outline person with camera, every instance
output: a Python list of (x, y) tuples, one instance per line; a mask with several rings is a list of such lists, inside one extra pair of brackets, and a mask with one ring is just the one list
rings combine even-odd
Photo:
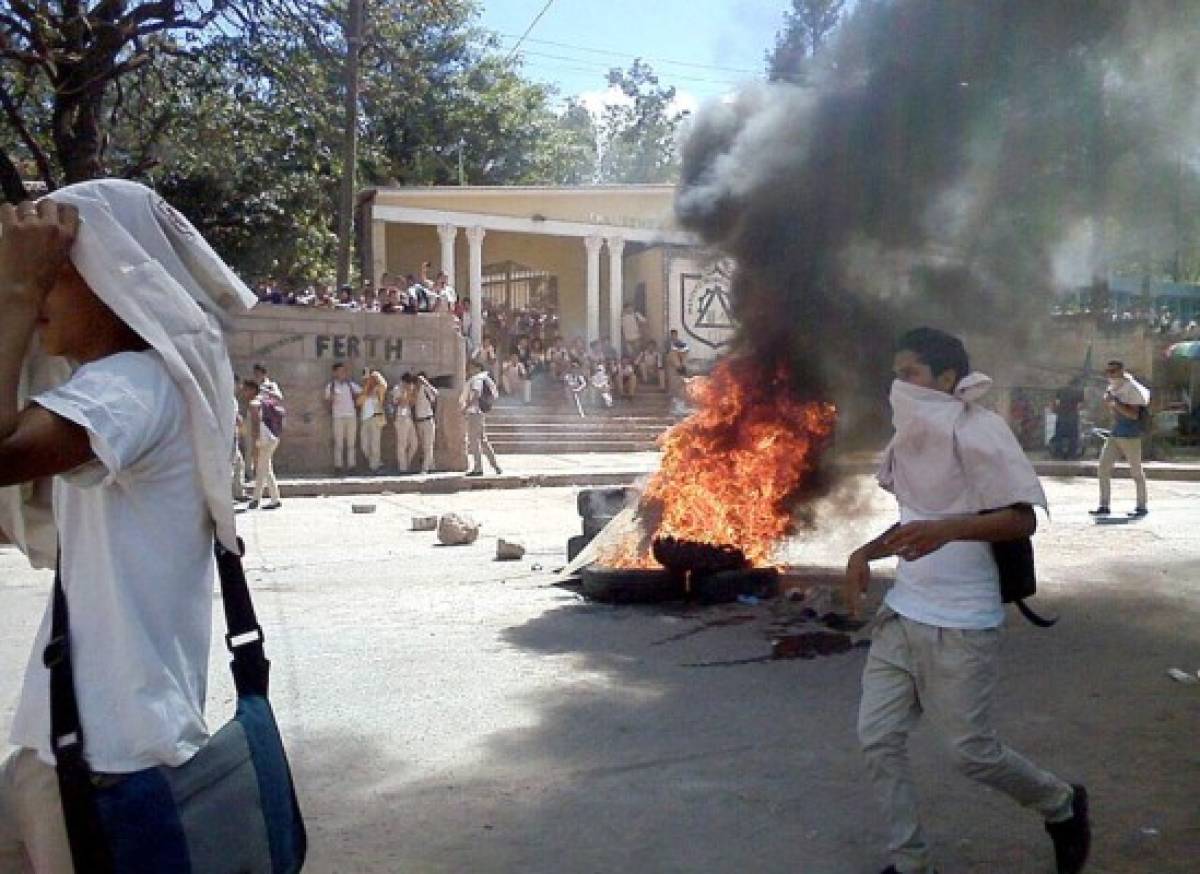
[(386, 423), (385, 407), (387, 396), (387, 382), (383, 374), (375, 370), (365, 369), (363, 390), (356, 399), (361, 423), (361, 441), (362, 451), (371, 474), (378, 474), (382, 468), (382, 436)]
[(1126, 371), (1123, 362), (1113, 359), (1107, 363), (1105, 373), (1108, 383), (1104, 396), (1104, 403), (1113, 416), (1114, 426), (1104, 445), (1099, 462), (1099, 506), (1089, 513), (1097, 518), (1111, 515), (1110, 502), (1112, 472), (1119, 455), (1127, 460), (1136, 488), (1136, 507), (1128, 516), (1140, 519), (1148, 514), (1146, 477), (1142, 467), (1143, 437), (1148, 429), (1150, 392)]
[(420, 446), (421, 458), (420, 473), (424, 475), (433, 471), (435, 464), (436, 410), (439, 394), (438, 389), (433, 386), (422, 370), (415, 375), (413, 410), (414, 421)]
[(52, 730), (51, 660), (44, 660), (59, 613), (53, 596), (35, 638), (8, 738), (17, 749), (0, 766), (0, 871), (70, 872), (74, 865), (55, 765), (81, 754), (91, 772), (112, 783), (147, 768), (181, 766), (191, 760), (209, 740), (204, 716), (214, 585), (214, 537), (226, 550), (239, 551), (228, 479), (235, 424), (233, 375), (221, 327), (229, 318), (254, 306), (255, 296), (219, 259), (187, 220), (146, 187), (123, 180), (97, 180), (65, 187), (36, 202), (0, 206), (0, 448), (0, 525), (36, 567), (57, 568), (70, 618), (68, 647), (80, 733), (58, 737)]

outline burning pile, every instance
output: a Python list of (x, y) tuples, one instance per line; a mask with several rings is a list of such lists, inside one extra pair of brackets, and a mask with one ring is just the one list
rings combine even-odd
[(709, 377), (692, 379), (688, 391), (698, 411), (662, 436), (662, 465), (646, 486), (638, 512), (641, 531), (600, 549), (599, 565), (617, 568), (652, 568), (660, 566), (654, 555), (702, 554), (701, 561), (723, 561), (736, 554), (749, 567), (772, 567), (771, 555), (779, 540), (792, 532), (795, 505), (815, 493), (819, 458), (830, 443), (838, 415), (832, 403), (800, 399), (786, 362), (765, 363), (748, 358), (732, 358), (720, 362)]

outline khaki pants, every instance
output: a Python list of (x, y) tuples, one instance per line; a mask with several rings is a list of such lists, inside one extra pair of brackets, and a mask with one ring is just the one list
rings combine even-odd
[(357, 419), (353, 417), (336, 417), (332, 419), (334, 447), (334, 467), (336, 471), (343, 468), (352, 469), (356, 462), (356, 447)]
[(396, 443), (397, 463), (399, 468), (403, 473), (411, 470), (419, 448), (419, 442), (415, 426), (410, 416), (398, 416), (395, 421), (396, 431)]
[(501, 472), (495, 453), (486, 433), (485, 415), (481, 413), (466, 413), (467, 452), (473, 459), (472, 470), (482, 471), (482, 455), (486, 455), (496, 474)]
[(232, 496), (235, 501), (240, 501), (244, 499), (245, 487), (244, 479), (245, 475), (245, 461), (242, 453), (240, 447), (235, 447), (233, 460), (232, 483)]
[(423, 421), (416, 421), (415, 425), (420, 445), (422, 462), (420, 472), (425, 475), (434, 469), (434, 452), (436, 433), (436, 423), (433, 418)]
[(361, 427), (361, 445), (363, 454), (371, 471), (376, 473), (382, 466), (382, 435), (386, 420), (381, 416), (374, 416), (369, 419), (363, 420)]
[(1141, 465), (1142, 455), (1142, 438), (1119, 438), (1110, 436), (1105, 442), (1099, 462), (1100, 505), (1106, 507), (1110, 506), (1112, 472), (1119, 453), (1129, 462), (1131, 476), (1135, 482), (1137, 495), (1137, 508), (1147, 507), (1147, 487), (1145, 475)]
[(892, 863), (903, 873), (932, 871), (930, 852), (919, 822), (917, 800), (907, 755), (907, 736), (927, 712), (950, 741), (956, 766), (965, 775), (1007, 795), (1053, 822), (1070, 817), (1072, 792), (1069, 785), (1000, 743), (991, 724), (991, 707), (999, 675), (1000, 629), (962, 630), (930, 626), (901, 617), (884, 606), (881, 610), (863, 675), (863, 690), (857, 730), (874, 788), (886, 817)]
[(22, 749), (13, 753), (0, 767), (0, 874), (23, 874), (28, 871), (40, 874), (71, 874), (73, 867), (64, 823), (55, 770), (42, 762), (32, 750)]
[(260, 502), (265, 488), (269, 493), (274, 502), (281, 502), (280, 491), (273, 468), (273, 456), (280, 443), (278, 439), (264, 440), (259, 441), (256, 451), (256, 471), (253, 498), (254, 502)]

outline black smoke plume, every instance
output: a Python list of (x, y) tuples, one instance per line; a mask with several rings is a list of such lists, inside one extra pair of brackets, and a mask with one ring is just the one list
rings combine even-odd
[(878, 426), (894, 340), (902, 330), (922, 323), (1000, 339), (1024, 350), (1058, 290), (1089, 284), (1129, 247), (1158, 240), (1172, 224), (1173, 186), (1195, 187), (1197, 171), (1200, 4), (1192, 2), (1081, 0), (861, 0), (803, 86), (771, 85), (749, 89), (701, 111), (685, 144), (676, 215), (713, 248), (736, 259), (733, 296), (740, 327), (734, 348), (761, 358), (789, 358), (803, 392), (838, 401), (851, 433)]

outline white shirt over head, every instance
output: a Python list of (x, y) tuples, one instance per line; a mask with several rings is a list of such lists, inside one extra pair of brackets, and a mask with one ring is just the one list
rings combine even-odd
[[(54, 480), (54, 515), (61, 542), (61, 569), (71, 622), (70, 641), (86, 758), (92, 770), (120, 774), (158, 765), (178, 766), (190, 759), (208, 737), (203, 716), (213, 601), (213, 529), (189, 431), (186, 402), (157, 351), (121, 353), (81, 366), (66, 384), (36, 396), (33, 402), (86, 429), (96, 459)], [(48, 605), (34, 643), (10, 736), (13, 744), (36, 750), (43, 761), (54, 763), (50, 747), (49, 674), (41, 659), (51, 629), (51, 609)]]
[[(975, 372), (960, 381), (953, 395), (896, 381), (891, 396), (896, 434), (885, 452), (878, 478), (882, 486), (897, 495), (902, 523), (967, 516), (1020, 504), (1046, 508), (1046, 497), (1034, 470), (1003, 418), (976, 403), (990, 389), (991, 379)], [(894, 611), (910, 619), (939, 627), (969, 629), (993, 628), (1003, 623), (1004, 615), (999, 592), (999, 575), (990, 544), (981, 542), (952, 542), (919, 560), (899, 562), (896, 581), (884, 600)]]

